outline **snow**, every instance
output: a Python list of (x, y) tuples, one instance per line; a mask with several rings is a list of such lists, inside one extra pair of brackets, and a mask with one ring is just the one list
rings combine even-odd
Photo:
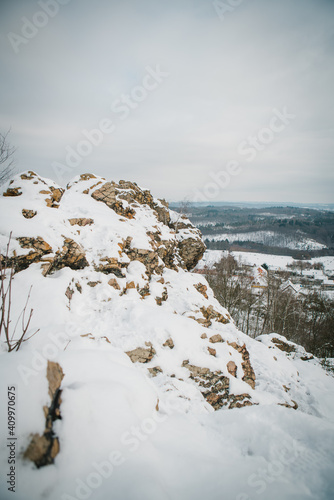
[(233, 233), (208, 234), (204, 237), (211, 241), (223, 241), (227, 240), (231, 243), (237, 241), (252, 241), (262, 243), (269, 246), (275, 246), (283, 248), (290, 248), (298, 250), (316, 250), (326, 248), (326, 245), (321, 244), (315, 240), (306, 237), (302, 234), (295, 233), (291, 236), (272, 231), (253, 231), (255, 232)]
[[(259, 498), (274, 500), (331, 500), (334, 486), (332, 467), (334, 459), (334, 379), (324, 371), (317, 359), (303, 360), (307, 354), (299, 345), (290, 355), (278, 349), (271, 341), (277, 334), (251, 339), (238, 330), (232, 322), (224, 324), (214, 321), (208, 329), (191, 318), (201, 317), (201, 308), (211, 305), (222, 315), (229, 313), (218, 304), (203, 275), (165, 268), (162, 276), (153, 274), (148, 282), (143, 263), (134, 260), (124, 270), (125, 278), (115, 278), (122, 290), (118, 290), (107, 284), (111, 277), (95, 270), (93, 265), (101, 256), (120, 257), (118, 243), (130, 235), (134, 238), (132, 244), (151, 249), (146, 232), (157, 226), (166, 239), (175, 239), (175, 233), (158, 221), (147, 206), (136, 207), (136, 218), (124, 220), (105, 205), (82, 193), (82, 182), (76, 177), (57, 209), (45, 207), (45, 197), (39, 195), (40, 186), (30, 182), (22, 183), (23, 195), (12, 199), (0, 197), (0, 208), (9, 213), (0, 223), (2, 249), (10, 231), (16, 236), (41, 236), (55, 248), (61, 247), (65, 235), (83, 245), (90, 266), (77, 271), (66, 268), (44, 277), (37, 262), (14, 276), (13, 284), (12, 323), (20, 314), (31, 285), (30, 306), (34, 311), (28, 334), (40, 330), (16, 352), (8, 353), (1, 341), (0, 388), (3, 403), (0, 418), (1, 439), (0, 469), (8, 471), (6, 398), (8, 386), (15, 385), (17, 397), (17, 492), (8, 492), (5, 480), (0, 483), (0, 500), (62, 500), (90, 498), (94, 500), (157, 500), (222, 500), (251, 500)], [(63, 368), (61, 419), (56, 421), (54, 429), (60, 441), (60, 451), (53, 464), (39, 469), (21, 458), (32, 433), (42, 433), (44, 429), (43, 405), (51, 404), (45, 375), (47, 360), (57, 361)], [(248, 393), (254, 406), (215, 411), (205, 399), (186, 367), (181, 365), (184, 360), (230, 377), (230, 390), (235, 394)], [(255, 390), (242, 380), (242, 356), (227, 342), (245, 343), (256, 375)], [(132, 363), (126, 352), (141, 346), (151, 342), (156, 354), (147, 364)], [(281, 265), (290, 261), (288, 257), (247, 254), (257, 266), (263, 263)], [(68, 223), (70, 217), (92, 217), (95, 225), (77, 228)], [(131, 280), (140, 288), (149, 284), (150, 295), (142, 299), (136, 288), (121, 292)], [(229, 375), (226, 366), (232, 358), (237, 366), (237, 378)], [(23, 219), (22, 208), (38, 210), (34, 219)], [(208, 300), (194, 287), (200, 283), (207, 286)], [(167, 289), (168, 299), (158, 306), (155, 299)], [(225, 342), (210, 343), (209, 336), (220, 333)], [(158, 366), (163, 370), (155, 378), (150, 375), (147, 369)], [(84, 182), (84, 188), (93, 186), (100, 179), (91, 179)], [(204, 257), (211, 263), (219, 254), (210, 252)], [(64, 295), (69, 285), (74, 291), (71, 301)], [(163, 345), (169, 337), (173, 339), (174, 349)], [(293, 405), (293, 401), (298, 402), (298, 411), (280, 404)], [(216, 348), (216, 357), (208, 354), (208, 346)], [(87, 285), (88, 281), (98, 282), (93, 288)], [(205, 331), (208, 338), (200, 338)], [(81, 294), (75, 285), (81, 285)]]

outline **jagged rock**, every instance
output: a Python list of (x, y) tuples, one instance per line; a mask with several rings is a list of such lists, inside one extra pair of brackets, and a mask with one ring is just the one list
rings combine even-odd
[(220, 334), (216, 334), (212, 336), (209, 339), (210, 342), (213, 343), (224, 342), (224, 341), (221, 335)]
[(120, 290), (120, 286), (115, 278), (111, 278), (108, 282), (108, 286), (109, 285), (118, 290)]
[(59, 389), (62, 381), (64, 377), (64, 374), (62, 369), (60, 365), (56, 362), (48, 361), (47, 368), (47, 378), (49, 386), (49, 394), (52, 401), (56, 394), (56, 393)]
[(204, 317), (207, 321), (209, 323), (208, 327), (212, 324), (212, 320), (225, 324), (229, 323), (229, 319), (222, 314), (221, 314), (214, 310), (213, 306), (211, 305), (206, 308), (205, 307), (201, 307), (201, 311)]
[(292, 408), (292, 409), (296, 410), (298, 409), (298, 405), (294, 400), (290, 400), (293, 402), (293, 405), (291, 405), (285, 402), (286, 403), (278, 403), (279, 406), (283, 406), (288, 408)]
[(204, 368), (189, 364), (189, 360), (185, 360), (182, 364), (182, 366), (187, 368), (191, 372), (190, 378), (194, 380), (200, 387), (203, 395), (209, 404), (216, 410), (228, 404), (229, 396), (229, 378), (225, 376), (219, 371), (211, 372), (209, 368)]
[(87, 284), (88, 286), (92, 287), (92, 288), (96, 286), (100, 283), (102, 282), (99, 281), (88, 281)]
[(145, 249), (130, 248), (132, 249), (126, 249), (125, 253), (131, 261), (139, 260), (138, 261), (144, 264), (146, 268), (146, 272), (149, 276), (155, 272), (158, 274), (161, 274), (164, 268), (160, 265), (158, 255), (153, 251)]
[(22, 191), (20, 191), (21, 187), (12, 188), (8, 187), (6, 192), (3, 192), (3, 196), (6, 197), (13, 197), (22, 195)]
[(155, 366), (157, 367), (149, 368), (148, 369), (149, 373), (154, 377), (158, 375), (158, 374), (163, 372), (160, 366)]
[(296, 350), (294, 346), (288, 343), (283, 341), (280, 339), (274, 337), (271, 340), (275, 345), (277, 348), (284, 352), (291, 353), (291, 352), (295, 352)]
[(165, 287), (161, 297), (156, 297), (156, 301), (157, 305), (161, 306), (162, 304), (162, 302), (166, 301), (168, 298), (168, 293), (166, 288)]
[(49, 195), (49, 197), (44, 199), (45, 200), (47, 207), (53, 208), (57, 208), (59, 207), (59, 203), (65, 191), (63, 188), (56, 188), (52, 186), (50, 186), (48, 190), (44, 189), (40, 191), (40, 194), (45, 194)]
[(68, 286), (66, 290), (65, 295), (68, 299), (70, 302), (74, 293), (74, 290), (69, 287), (71, 286)]
[(37, 211), (25, 209), (22, 209), (22, 214), (26, 219), (30, 219), (34, 217), (37, 213)]
[(61, 252), (57, 252), (54, 261), (53, 265), (53, 269), (57, 270), (65, 267), (69, 267), (72, 269), (82, 269), (89, 265), (86, 257), (84, 249), (77, 243), (73, 239), (65, 238), (63, 247)]
[(28, 171), (27, 173), (24, 173), (20, 175), (20, 178), (23, 180), (31, 180), (36, 177), (37, 177), (37, 174), (36, 173), (32, 171)]
[(112, 209), (118, 214), (131, 219), (135, 216), (135, 211), (129, 207), (124, 208), (122, 203), (116, 198), (117, 192), (116, 185), (109, 182), (104, 183), (99, 189), (95, 190), (91, 195), (96, 200), (104, 202), (108, 207)]
[(194, 286), (198, 292), (202, 294), (206, 299), (208, 299), (207, 290), (207, 286), (201, 283), (197, 283), (199, 284), (194, 284)]
[(23, 237), (18, 237), (17, 239), (21, 247), (26, 249), (31, 248), (42, 253), (42, 254), (46, 254), (52, 252), (52, 247), (40, 237), (35, 238)]
[(238, 376), (237, 375), (237, 367), (234, 361), (229, 361), (227, 364), (227, 369), (230, 374), (234, 377)]
[(121, 265), (116, 258), (113, 258), (105, 257), (100, 259), (100, 262), (98, 266), (95, 266), (95, 270), (101, 272), (105, 274), (114, 274), (116, 277), (123, 278), (125, 277), (121, 269)]
[(46, 418), (45, 429), (42, 435), (36, 433), (32, 435), (30, 443), (23, 456), (27, 459), (33, 461), (38, 468), (53, 463), (55, 458), (59, 452), (59, 439), (54, 435), (53, 426), (54, 421), (61, 418), (60, 412), (61, 396), (61, 392), (60, 387), (64, 374), (60, 365), (54, 362), (48, 361), (47, 368), (47, 378), (49, 386), (49, 394), (51, 401), (50, 407), (44, 407), (44, 411)]
[(142, 363), (146, 363), (150, 361), (154, 356), (156, 353), (152, 345), (148, 348), (142, 348), (140, 347), (135, 349), (131, 351), (126, 352), (126, 353), (130, 358), (133, 363), (138, 362)]
[(189, 364), (189, 359), (182, 362), (182, 366), (187, 368), (191, 373), (190, 378), (194, 380), (200, 387), (203, 395), (209, 404), (216, 410), (220, 409), (221, 407), (226, 406), (229, 408), (239, 407), (252, 405), (249, 394), (235, 395), (229, 393), (230, 385), (229, 378), (225, 376), (219, 371), (212, 372), (207, 368), (203, 368)]
[(249, 353), (247, 349), (245, 344), (244, 343), (242, 347), (235, 342), (229, 342), (227, 343), (241, 354), (243, 360), (242, 365), (244, 375), (241, 379), (250, 385), (252, 389), (255, 389), (255, 381), (256, 379), (254, 371), (251, 365), (249, 357)]
[(173, 349), (174, 347), (174, 343), (172, 339), (173, 338), (168, 338), (163, 345), (165, 347), (170, 347), (168, 348)]
[(208, 351), (210, 355), (215, 356), (216, 356), (216, 350), (210, 347), (208, 347)]
[(142, 299), (143, 299), (148, 296), (150, 295), (150, 291), (149, 284), (148, 284), (143, 287), (138, 289), (138, 293), (140, 294)]
[(72, 219), (68, 219), (71, 225), (71, 226), (76, 225), (80, 226), (81, 227), (94, 224), (94, 220), (90, 218), (70, 218)]
[(133, 282), (135, 281), (130, 281), (132, 282), (127, 282), (126, 285), (126, 290), (131, 289), (135, 289), (136, 287), (135, 283)]
[(185, 264), (186, 269), (190, 270), (194, 268), (202, 257), (206, 248), (201, 238), (196, 239), (194, 238), (188, 238), (182, 240), (178, 243), (178, 247), (182, 258)]
[(15, 255), (9, 259), (9, 264), (14, 266), (15, 273), (21, 271), (25, 269), (32, 263), (41, 261), (43, 256), (47, 254), (52, 252), (52, 247), (40, 237), (34, 238), (22, 237), (17, 238), (17, 239), (21, 247), (25, 249), (33, 249), (28, 254), (20, 255)]

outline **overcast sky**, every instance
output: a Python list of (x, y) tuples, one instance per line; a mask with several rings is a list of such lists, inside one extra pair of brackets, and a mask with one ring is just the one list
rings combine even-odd
[[(17, 147), (16, 166), (18, 171), (30, 169), (64, 184), (79, 173), (92, 172), (113, 180), (126, 179), (148, 188), (157, 196), (172, 200), (201, 198), (210, 201), (259, 201), (334, 202), (334, 123), (334, 63), (334, 0), (222, 0), (215, 3), (208, 0), (0, 0), (1, 56), (0, 131), (11, 128), (10, 141)], [(90, 131), (102, 125), (105, 131), (91, 135), (92, 146), (83, 130)]]

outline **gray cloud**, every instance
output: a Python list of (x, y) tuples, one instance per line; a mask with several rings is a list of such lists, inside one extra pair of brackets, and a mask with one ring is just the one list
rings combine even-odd
[[(232, 178), (228, 186), (219, 192), (216, 200), (235, 200), (333, 202), (333, 124), (332, 120), (334, 77), (333, 53), (334, 43), (334, 2), (322, 0), (246, 0), (220, 20), (210, 1), (200, 0), (142, 1), (72, 0), (59, 8), (59, 12), (25, 44), (20, 45), (16, 55), (7, 35), (10, 31), (20, 35), (24, 16), (31, 20), (41, 8), (36, 1), (1, 2), (1, 109), (0, 128), (12, 127), (11, 139), (18, 146), (17, 165), (18, 170), (35, 169), (42, 175), (56, 179), (52, 162), (64, 162), (66, 146), (76, 147), (83, 138), (82, 129), (94, 129), (103, 117), (114, 121), (116, 129), (75, 168), (64, 173), (63, 183), (84, 170), (115, 179), (128, 178), (152, 189), (156, 195), (175, 199), (190, 196), (194, 189), (200, 189), (211, 180), (210, 173), (222, 170), (228, 161), (234, 159), (242, 163), (242, 173)], [(239, 144), (268, 125), (274, 108), (281, 109), (285, 107), (297, 117), (249, 164), (238, 152)], [(157, 66), (170, 74), (124, 121), (111, 110), (112, 102), (142, 83), (147, 67)]]

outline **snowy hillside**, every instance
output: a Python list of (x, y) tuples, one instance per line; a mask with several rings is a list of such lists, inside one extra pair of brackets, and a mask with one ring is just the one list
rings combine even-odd
[[(0, 198), (0, 236), (1, 256), (5, 255), (10, 233), (9, 263), (15, 267), (12, 289), (10, 334), (17, 338), (21, 327), (21, 314), (31, 289), (27, 312), (34, 308), (26, 337), (33, 336), (16, 351), (9, 352), (1, 331), (1, 393), (3, 402), (0, 417), (1, 440), (0, 467), (3, 472), (0, 487), (0, 499), (66, 500), (89, 498), (96, 500), (191, 500), (309, 499), (330, 500), (334, 486), (332, 467), (334, 456), (334, 381), (304, 349), (274, 334), (251, 339), (236, 328), (230, 315), (217, 301), (203, 276), (191, 272), (202, 257), (205, 249), (200, 233), (186, 218), (170, 210), (167, 204), (131, 182), (110, 182), (90, 174), (79, 175), (65, 188), (32, 172), (25, 172), (4, 186)], [(8, 387), (15, 396), (15, 442), (8, 428)], [(8, 441), (15, 450), (15, 471), (10, 470)], [(10, 488), (10, 471), (15, 477), (15, 495)]]

